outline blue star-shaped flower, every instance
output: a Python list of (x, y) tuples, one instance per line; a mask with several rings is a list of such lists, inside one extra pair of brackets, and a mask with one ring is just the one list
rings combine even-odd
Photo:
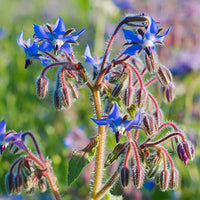
[[(94, 71), (93, 72), (93, 79), (95, 79), (99, 72), (101, 64), (102, 64), (103, 60), (103, 56), (99, 58), (97, 56), (93, 57), (92, 57), (89, 46), (87, 43), (86, 48), (84, 54), (85, 60), (86, 58), (85, 62), (90, 63), (93, 67)], [(109, 53), (106, 59), (106, 62), (110, 61), (109, 60), (109, 55), (110, 55)]]
[(25, 64), (25, 68), (26, 68), (30, 65), (31, 65), (34, 59), (37, 59), (41, 61), (45, 66), (49, 64), (49, 60), (48, 58), (44, 58), (41, 54), (38, 53), (39, 48), (37, 43), (34, 40), (32, 44), (30, 38), (25, 42), (23, 39), (23, 30), (19, 35), (17, 39), (17, 42), (20, 47), (23, 47), (25, 54), (26, 59)]
[(158, 28), (157, 24), (153, 19), (151, 16), (150, 19), (149, 24), (145, 33), (141, 33), (135, 34), (133, 32), (129, 30), (123, 29), (124, 35), (127, 42), (125, 45), (132, 45), (124, 51), (124, 54), (131, 55), (129, 56), (137, 54), (141, 49), (143, 49), (149, 54), (151, 50), (155, 50), (155, 44), (158, 43), (162, 43), (164, 38), (168, 33), (170, 29), (170, 27), (163, 35), (159, 35), (160, 30)]
[(106, 118), (100, 119), (96, 119), (90, 118), (98, 125), (105, 125), (109, 124), (109, 126), (112, 132), (114, 132), (116, 136), (116, 140), (117, 144), (119, 142), (119, 138), (121, 138), (123, 134), (127, 131), (129, 131), (134, 128), (135, 129), (137, 129), (139, 125), (140, 127), (141, 121), (141, 113), (140, 109), (139, 112), (135, 115), (134, 119), (130, 120), (127, 120), (127, 118), (122, 118), (120, 115), (120, 110), (116, 103), (117, 102), (115, 102), (112, 108), (109, 113), (108, 117)]
[(19, 146), (20, 148), (25, 150), (25, 146), (23, 144), (21, 139), (22, 133), (22, 132), (17, 133), (13, 131), (6, 133), (6, 124), (4, 120), (0, 121), (0, 153), (2, 154), (6, 149), (9, 144), (15, 144)]
[(43, 41), (40, 47), (41, 50), (49, 52), (50, 51), (54, 49), (55, 53), (57, 53), (57, 51), (61, 49), (65, 51), (66, 53), (70, 55), (71, 51), (71, 48), (69, 43), (77, 43), (76, 41), (81, 33), (82, 33), (86, 30), (82, 30), (74, 36), (68, 35), (74, 31), (74, 29), (70, 29), (66, 31), (64, 22), (60, 16), (59, 16), (57, 20), (55, 25), (52, 27), (48, 25), (47, 25), (44, 27), (40, 25), (33, 24), (34, 28), (34, 32), (36, 37), (40, 40)]

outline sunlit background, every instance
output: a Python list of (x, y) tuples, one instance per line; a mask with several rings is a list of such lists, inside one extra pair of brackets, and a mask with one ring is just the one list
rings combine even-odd
[[(0, 115), (0, 120), (6, 119), (7, 130), (30, 131), (34, 133), (39, 142), (41, 150), (45, 156), (49, 156), (53, 162), (53, 167), (59, 181), (59, 189), (64, 200), (89, 199), (89, 193), (90, 187), (88, 170), (91, 170), (91, 165), (71, 187), (67, 187), (67, 163), (73, 147), (82, 148), (87, 144), (87, 137), (83, 136), (79, 143), (73, 144), (73, 137), (67, 148), (64, 144), (64, 138), (69, 134), (80, 132), (84, 136), (85, 132), (89, 138), (96, 134), (96, 128), (89, 118), (94, 117), (93, 106), (89, 100), (89, 92), (82, 89), (80, 98), (70, 109), (57, 112), (54, 107), (52, 93), (54, 89), (55, 75), (56, 70), (52, 69), (47, 75), (51, 81), (50, 92), (47, 98), (43, 100), (39, 100), (36, 95), (35, 81), (43, 67), (38, 61), (25, 70), (24, 65), (24, 51), (16, 43), (17, 36), (23, 29), (25, 41), (32, 35), (33, 31), (32, 23), (39, 24), (47, 23), (54, 24), (60, 14), (66, 25), (66, 28), (76, 28), (77, 32), (84, 28), (87, 30), (79, 37), (79, 45), (75, 46), (76, 58), (84, 63), (84, 50), (87, 43), (98, 56), (102, 56), (109, 38), (120, 19), (129, 14), (138, 14), (143, 12), (150, 15), (165, 28), (171, 27), (170, 33), (164, 38), (165, 45), (158, 48), (160, 62), (168, 67), (173, 73), (176, 85), (177, 97), (171, 104), (162, 103), (159, 92), (157, 96), (164, 111), (166, 120), (172, 120), (187, 133), (187, 137), (193, 142), (196, 148), (196, 160), (187, 164), (187, 168), (178, 158), (176, 153), (172, 153), (176, 166), (180, 173), (179, 187), (174, 191), (169, 191), (162, 193), (158, 187), (149, 181), (140, 191), (130, 187), (124, 191), (117, 185), (119, 193), (123, 192), (124, 199), (148, 199), (200, 199), (200, 80), (200, 0), (142, 0), (138, 1), (133, 0), (18, 0), (0, 0)], [(6, 151), (0, 159), (0, 199), (24, 198), (17, 196), (7, 197), (4, 180), (10, 164), (17, 158)], [(36, 189), (34, 197), (24, 193), (20, 195), (28, 199), (52, 199), (49, 189), (45, 194), (41, 194)], [(118, 50), (122, 47), (123, 36), (120, 32), (112, 49), (111, 56), (119, 54)], [(108, 153), (113, 149), (115, 141), (112, 133), (108, 138)]]

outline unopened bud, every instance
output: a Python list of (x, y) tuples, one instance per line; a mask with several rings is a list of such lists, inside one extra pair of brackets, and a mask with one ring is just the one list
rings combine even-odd
[(194, 147), (191, 142), (187, 141), (184, 141), (183, 144), (183, 146), (185, 150), (187, 156), (189, 160), (193, 160), (195, 156), (195, 152)]
[(54, 93), (54, 104), (55, 108), (59, 110), (60, 109), (62, 108), (62, 101), (61, 96), (61, 92), (60, 88), (59, 88), (55, 90)]
[(132, 104), (133, 100), (134, 92), (133, 87), (129, 86), (125, 89), (124, 94), (124, 98), (123, 96), (124, 104), (128, 107)]
[(154, 116), (157, 123), (157, 126), (160, 126), (163, 122), (163, 114), (161, 110), (160, 109), (156, 109), (154, 113), (153, 112), (153, 116)]
[(161, 171), (160, 176), (160, 187), (162, 191), (163, 191), (167, 190), (169, 183), (169, 171), (167, 169), (163, 169), (165, 170)]
[(8, 193), (8, 194), (12, 194), (13, 193), (15, 189), (14, 176), (12, 173), (9, 173), (6, 177), (6, 189)]
[(38, 78), (36, 82), (37, 92), (38, 97), (40, 98), (44, 98), (48, 91), (48, 81), (46, 77), (42, 76)]
[(179, 143), (177, 147), (177, 152), (180, 159), (181, 160), (184, 162), (185, 166), (187, 166), (188, 157), (184, 148), (183, 144), (181, 143)]
[(121, 183), (123, 187), (127, 187), (129, 183), (130, 172), (127, 166), (124, 166), (121, 170)]
[(134, 166), (133, 173), (133, 180), (134, 186), (138, 189), (142, 187), (143, 186), (144, 176), (144, 168), (143, 170), (142, 166), (136, 166), (135, 168)]
[(15, 183), (16, 191), (19, 195), (22, 191), (22, 178), (20, 174), (17, 174), (15, 178)]
[(163, 100), (168, 102), (169, 104), (175, 97), (176, 92), (175, 89), (175, 85), (172, 83), (171, 83), (167, 86), (161, 86), (161, 91)]
[(70, 82), (69, 86), (71, 90), (71, 94), (73, 98), (78, 99), (79, 97), (79, 92), (77, 88), (74, 84)]
[(148, 25), (149, 17), (144, 15), (145, 14), (139, 14), (141, 15), (129, 16), (128, 16), (123, 20), (125, 24), (129, 25), (130, 26), (143, 26), (143, 27)]
[(178, 171), (174, 168), (172, 169), (171, 169), (170, 173), (169, 188), (170, 189), (176, 189), (178, 186)]
[(169, 85), (172, 81), (172, 75), (171, 73), (165, 66), (161, 65), (160, 64), (159, 69), (157, 73), (157, 77), (161, 85), (165, 86)]
[(159, 68), (159, 64), (158, 57), (155, 51), (153, 50), (151, 50), (147, 52), (147, 49), (146, 51), (147, 53), (145, 55), (145, 60), (147, 68), (150, 73), (155, 72), (157, 72)]
[(147, 98), (147, 92), (145, 88), (140, 88), (137, 92), (136, 96), (138, 105), (138, 107), (141, 107), (145, 105)]
[(41, 192), (45, 192), (47, 190), (47, 186), (46, 181), (44, 177), (43, 177), (39, 179), (38, 183), (38, 187)]
[(143, 116), (142, 124), (146, 135), (152, 137), (153, 137), (157, 134), (158, 130), (157, 124), (155, 119), (154, 116), (153, 116), (149, 114), (145, 114), (144, 118)]
[(71, 93), (69, 88), (66, 86), (59, 89), (61, 89), (61, 96), (63, 104), (65, 107), (71, 107), (72, 101)]

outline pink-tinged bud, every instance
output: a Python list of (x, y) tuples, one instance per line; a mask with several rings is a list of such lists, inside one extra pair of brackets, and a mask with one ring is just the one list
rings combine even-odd
[(175, 97), (176, 93), (176, 89), (174, 84), (172, 83), (171, 83), (167, 86), (161, 86), (161, 92), (163, 100), (168, 102), (169, 104)]
[(78, 99), (79, 97), (79, 92), (77, 88), (74, 84), (70, 82), (69, 86), (71, 90), (71, 94), (73, 98)]
[(37, 90), (37, 96), (40, 98), (45, 98), (46, 93), (47, 95), (48, 89), (48, 79), (46, 77), (42, 76), (38, 78), (36, 82)]
[(145, 54), (145, 60), (147, 68), (150, 73), (155, 72), (157, 72), (159, 68), (159, 63), (157, 53), (154, 51), (150, 51), (150, 52), (149, 56), (148, 54)]
[(177, 147), (177, 152), (180, 159), (181, 160), (184, 162), (185, 166), (187, 166), (188, 157), (184, 148), (183, 144), (181, 143), (179, 143)]
[(58, 110), (62, 108), (62, 102), (61, 93), (61, 89), (59, 88), (60, 89), (56, 89), (54, 92), (54, 105), (57, 110), (58, 108)]
[(154, 113), (153, 112), (153, 116), (154, 116), (157, 123), (158, 128), (163, 122), (163, 114), (161, 110), (162, 109), (156, 109)]
[(146, 135), (150, 137), (153, 137), (157, 134), (158, 130), (157, 124), (155, 119), (154, 116), (153, 116), (149, 114), (145, 114), (142, 121), (142, 126), (144, 129)]
[(130, 172), (128, 167), (126, 166), (124, 166), (121, 170), (121, 183), (123, 187), (127, 187), (129, 183)]
[(178, 187), (178, 177), (179, 179), (178, 171), (174, 168), (172, 169), (171, 169), (170, 173), (169, 188), (170, 189), (174, 190), (175, 189)]
[(165, 67), (166, 66), (161, 65), (160, 64), (159, 69), (157, 73), (157, 77), (159, 81), (162, 86), (166, 86), (169, 85), (172, 81), (173, 80), (171, 72)]
[(193, 160), (195, 156), (195, 152), (194, 147), (191, 142), (187, 141), (184, 141), (183, 144), (183, 146), (185, 150), (187, 156), (189, 160)]
[(72, 101), (71, 93), (69, 88), (66, 86), (59, 89), (61, 89), (61, 95), (62, 101), (64, 106), (68, 108), (69, 107), (71, 107)]
[(167, 169), (163, 169), (165, 170), (161, 171), (160, 176), (160, 187), (162, 191), (163, 191), (167, 190), (169, 183), (169, 171)]
[(41, 192), (45, 192), (47, 190), (47, 186), (46, 181), (44, 177), (43, 177), (39, 179), (38, 183), (38, 187)]
[(20, 194), (22, 191), (22, 178), (20, 174), (17, 174), (15, 178), (15, 185), (16, 189), (15, 187), (17, 193)]
[(113, 89), (111, 93), (112, 96), (116, 98), (117, 97), (119, 96), (122, 89), (124, 85), (124, 84), (123, 80), (121, 83), (117, 83)]
[(136, 96), (138, 105), (138, 107), (141, 107), (145, 105), (147, 98), (147, 92), (145, 88), (140, 88), (137, 92)]
[(133, 173), (133, 180), (134, 186), (138, 189), (142, 187), (143, 186), (144, 176), (144, 168), (143, 170), (142, 166), (136, 166), (135, 168), (134, 166)]
[(9, 173), (6, 177), (5, 181), (6, 179), (6, 189), (8, 193), (8, 194), (12, 194), (13, 193), (15, 189), (14, 176), (12, 173)]
[(123, 99), (125, 105), (128, 107), (132, 104), (134, 95), (134, 91), (133, 87), (129, 86), (125, 89)]

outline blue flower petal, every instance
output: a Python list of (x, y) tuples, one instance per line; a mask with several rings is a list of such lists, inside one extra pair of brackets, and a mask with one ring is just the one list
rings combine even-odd
[(120, 110), (115, 101), (114, 104), (112, 107), (112, 108), (109, 113), (108, 118), (108, 119), (113, 120), (117, 120), (115, 119), (121, 118), (120, 115)]
[(110, 120), (106, 119), (108, 118), (100, 119), (96, 119), (90, 118), (90, 119), (94, 120), (92, 121), (98, 125), (106, 125), (110, 123)]
[(49, 39), (53, 39), (49, 37), (51, 36), (48, 34), (47, 33), (41, 25), (39, 25), (33, 24), (34, 28), (34, 32), (37, 38), (42, 39)]
[(0, 135), (2, 133), (6, 133), (6, 125), (5, 120), (1, 120), (3, 121), (0, 121)]
[(48, 40), (44, 41), (43, 42), (39, 47), (39, 50), (46, 51), (48, 52), (52, 50), (53, 48), (53, 47), (52, 43)]
[(141, 111), (140, 108), (138, 112), (135, 116), (134, 119), (130, 120), (131, 121), (127, 120), (124, 122), (125, 127), (127, 127), (126, 130), (127, 131), (129, 131), (134, 128), (134, 129), (138, 129), (134, 126), (140, 126), (141, 122)]
[(155, 35), (158, 31), (158, 27), (156, 22), (154, 21), (152, 17), (151, 16), (151, 20), (149, 25), (147, 29), (147, 31), (150, 30), (150, 33)]
[(143, 43), (143, 39), (141, 35), (137, 35), (135, 34), (130, 30), (123, 29), (124, 34), (125, 38), (126, 39), (128, 43), (134, 42), (139, 43)]
[(20, 147), (20, 149), (26, 150), (27, 149), (24, 144), (23, 144), (21, 140), (17, 140), (15, 141), (14, 141), (10, 144), (15, 144)]
[(138, 52), (142, 47), (140, 45), (134, 44), (136, 45), (133, 45), (129, 47), (125, 50), (123, 54), (133, 56), (131, 55), (136, 55)]
[(19, 35), (17, 39), (17, 42), (19, 46), (25, 48), (26, 47), (23, 40), (23, 30)]
[(162, 35), (157, 35), (155, 38), (155, 42), (157, 42), (161, 43), (166, 35), (169, 33), (170, 29), (169, 27), (166, 32)]
[(61, 17), (59, 16), (57, 20), (55, 26), (54, 24), (53, 33), (55, 33), (56, 35), (63, 34), (66, 32), (65, 25), (65, 24)]
[(33, 42), (28, 49), (28, 54), (30, 57), (35, 56), (38, 52), (38, 45), (34, 42)]
[(16, 140), (21, 140), (21, 138), (22, 132), (17, 133), (15, 132), (11, 132), (7, 134), (5, 138), (5, 142), (9, 143), (10, 142)]
[(71, 48), (70, 44), (68, 44), (67, 42), (65, 43), (61, 46), (62, 51), (63, 49), (69, 56), (71, 53)]
[(91, 55), (90, 49), (88, 44), (87, 43), (86, 48), (84, 54), (85, 57), (91, 57), (89, 58), (93, 57)]

